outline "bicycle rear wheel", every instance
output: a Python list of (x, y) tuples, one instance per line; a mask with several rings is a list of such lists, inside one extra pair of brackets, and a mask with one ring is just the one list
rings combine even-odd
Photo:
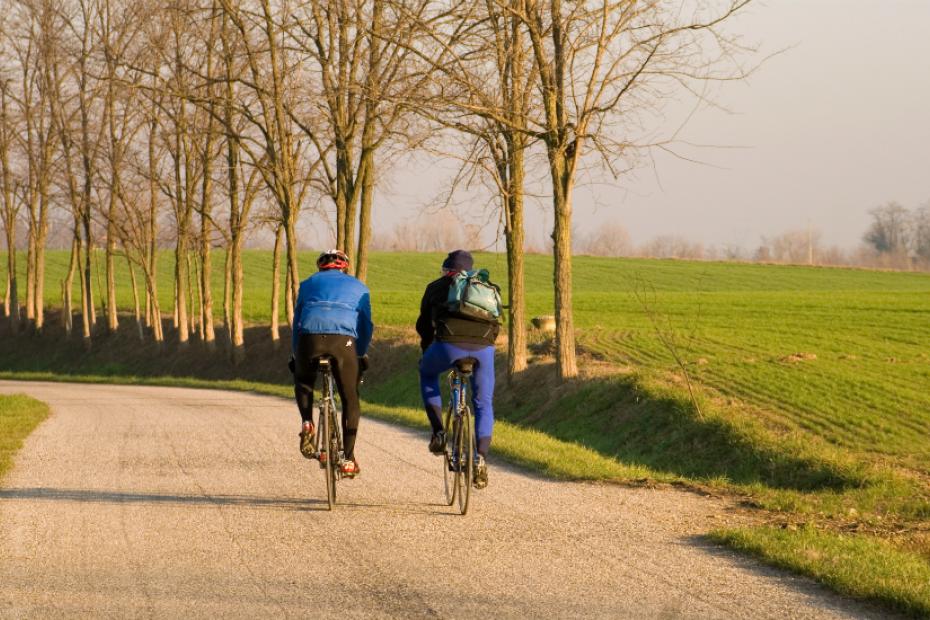
[(459, 459), (456, 477), (456, 481), (459, 511), (463, 515), (467, 514), (474, 472), (475, 439), (471, 413), (469, 407), (465, 406), (459, 421), (460, 433), (459, 452), (458, 450)]
[(330, 420), (329, 425), (330, 429), (330, 454), (334, 456), (330, 470), (331, 505), (336, 505), (337, 490), (336, 481), (341, 478), (340, 468), (342, 463), (343, 448), (341, 438), (341, 430), (339, 416), (334, 405), (330, 409)]
[(337, 456), (332, 451), (332, 436), (333, 432), (332, 423), (331, 404), (325, 401), (320, 413), (320, 420), (322, 439), (322, 448), (320, 454), (320, 458), (325, 461), (324, 475), (326, 483), (328, 508), (331, 511), (336, 502), (335, 477), (335, 467), (334, 460)]
[(442, 462), (444, 486), (444, 490), (446, 505), (451, 506), (455, 501), (457, 487), (452, 468), (452, 456), (454, 448), (456, 444), (455, 435), (453, 428), (453, 419), (451, 407), (445, 415), (443, 428), (453, 436), (447, 438), (444, 454)]

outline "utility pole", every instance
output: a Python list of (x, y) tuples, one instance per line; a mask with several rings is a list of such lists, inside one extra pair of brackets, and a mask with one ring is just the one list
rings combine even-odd
[(808, 264), (812, 266), (814, 264), (813, 257), (812, 232), (812, 227), (810, 219), (808, 221), (807, 239), (808, 243)]

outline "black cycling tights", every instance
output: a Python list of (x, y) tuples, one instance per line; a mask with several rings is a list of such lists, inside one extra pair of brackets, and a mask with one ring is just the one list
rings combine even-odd
[(333, 372), (343, 409), (342, 425), (345, 454), (346, 458), (354, 458), (354, 448), (360, 417), (360, 407), (358, 391), (359, 371), (357, 351), (354, 337), (336, 335), (300, 334), (295, 359), (295, 394), (302, 421), (312, 421), (313, 387), (316, 381), (317, 369), (316, 359), (322, 356), (330, 356), (333, 360)]

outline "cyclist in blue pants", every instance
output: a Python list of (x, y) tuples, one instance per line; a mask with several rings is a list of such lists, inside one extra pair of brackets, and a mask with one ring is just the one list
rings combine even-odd
[(420, 314), (416, 324), (423, 352), (419, 367), (421, 392), (426, 413), (433, 431), (429, 446), (430, 451), (441, 455), (445, 449), (446, 437), (442, 422), (442, 406), (439, 382), (440, 375), (450, 369), (458, 359), (470, 357), (478, 360), (471, 381), (476, 427), (478, 457), (475, 469), (475, 488), (485, 488), (488, 483), (486, 457), (490, 448), (493, 426), (493, 399), (495, 379), (494, 364), (494, 344), (500, 329), (500, 323), (483, 321), (450, 313), (446, 305), (453, 276), (462, 271), (470, 271), (473, 267), (473, 258), (467, 251), (457, 250), (448, 254), (442, 265), (442, 276), (428, 285), (422, 299)]

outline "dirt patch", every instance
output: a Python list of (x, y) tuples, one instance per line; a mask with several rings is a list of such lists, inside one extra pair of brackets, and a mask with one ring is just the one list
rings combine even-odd
[(793, 364), (808, 361), (812, 361), (817, 359), (817, 355), (815, 353), (805, 352), (799, 352), (782, 357), (779, 361)]

